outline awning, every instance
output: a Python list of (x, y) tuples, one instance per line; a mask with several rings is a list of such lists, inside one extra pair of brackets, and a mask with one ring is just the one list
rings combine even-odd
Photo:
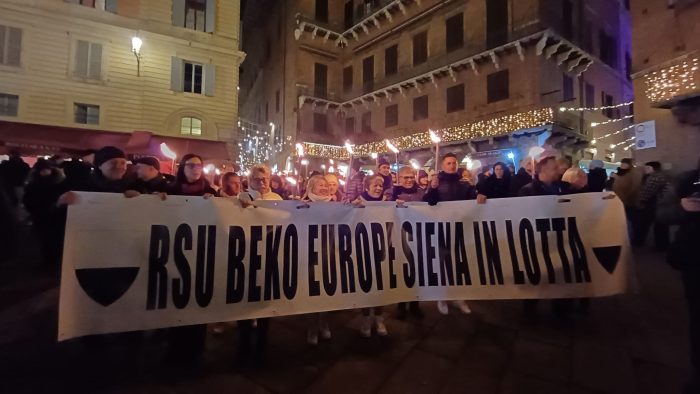
[(160, 149), (160, 144), (165, 143), (180, 156), (189, 153), (196, 153), (207, 159), (215, 159), (228, 160), (229, 156), (225, 142), (155, 135), (148, 131), (135, 131), (131, 133), (127, 133), (87, 129), (4, 121), (0, 121), (0, 153), (6, 153), (11, 150), (16, 150), (25, 155), (52, 155), (56, 154), (73, 155), (79, 155), (88, 150), (96, 150), (104, 146), (111, 145), (123, 149), (128, 155), (139, 156), (151, 155), (166, 160)]

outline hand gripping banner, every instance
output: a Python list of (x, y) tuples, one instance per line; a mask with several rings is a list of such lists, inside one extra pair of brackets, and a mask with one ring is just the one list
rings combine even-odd
[(259, 201), (256, 207), (242, 208), (236, 199), (170, 196), (165, 202), (153, 195), (127, 199), (117, 194), (80, 193), (80, 201), (68, 209), (60, 295), (59, 340), (87, 335), (385, 305), (408, 301), (599, 297), (625, 292), (630, 254), (624, 210), (619, 199), (601, 192), (560, 197), (552, 196), (491, 200), (481, 206), (472, 201), (447, 202), (431, 206), (419, 202), (402, 208), (391, 202), (369, 203), (361, 208), (337, 203), (316, 203)]

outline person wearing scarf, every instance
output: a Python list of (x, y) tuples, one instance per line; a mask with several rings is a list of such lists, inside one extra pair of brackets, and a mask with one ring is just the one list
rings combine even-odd
[[(383, 310), (383, 306), (371, 308), (362, 308), (363, 320), (360, 328), (360, 332), (363, 337), (370, 338), (373, 326), (376, 328), (377, 335), (382, 336), (387, 336), (388, 332), (384, 321)], [(384, 180), (383, 176), (378, 174), (365, 177), (364, 190), (353, 204), (361, 204), (365, 202), (382, 201), (387, 201), (384, 192)], [(373, 311), (374, 316), (370, 315)]]
[[(333, 197), (330, 193), (327, 180), (321, 175), (315, 175), (310, 177), (307, 183), (305, 194), (301, 200), (310, 203), (327, 202), (331, 202)], [(327, 340), (331, 338), (331, 331), (328, 322), (328, 312), (323, 313), (316, 313), (308, 314), (307, 341), (308, 345), (316, 346), (318, 342), (319, 331), (322, 338)]]
[[(207, 328), (206, 324), (193, 325), (169, 328), (168, 333), (168, 344), (167, 361), (180, 364), (197, 362), (202, 356), (205, 346)], [(216, 192), (210, 185), (203, 175), (203, 159), (197, 154), (185, 154), (180, 161), (175, 183), (170, 191), (171, 195), (212, 197)]]
[[(416, 180), (416, 172), (409, 166), (404, 166), (398, 170), (398, 184), (393, 189), (391, 201), (396, 201), (397, 204), (405, 202), (422, 201), (425, 193), (424, 189), (420, 188)], [(412, 301), (408, 303), (403, 302), (398, 304), (398, 319), (405, 320), (409, 312), (415, 317), (419, 319), (423, 319), (424, 315), (420, 309), (418, 301)]]

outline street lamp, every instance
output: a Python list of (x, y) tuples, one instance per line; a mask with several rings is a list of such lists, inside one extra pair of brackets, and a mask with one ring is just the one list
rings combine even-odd
[(143, 44), (142, 40), (138, 37), (132, 37), (132, 52), (135, 56), (137, 61), (137, 77), (141, 76), (140, 75), (140, 64), (141, 56), (140, 52), (142, 44)]
[(514, 167), (516, 166), (515, 163), (515, 159), (514, 161), (515, 156), (513, 152), (508, 152), (507, 157), (507, 158), (513, 162)]

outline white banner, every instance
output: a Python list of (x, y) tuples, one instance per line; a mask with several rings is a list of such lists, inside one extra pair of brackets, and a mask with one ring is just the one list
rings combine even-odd
[(117, 194), (80, 193), (80, 203), (69, 207), (62, 270), (58, 340), (95, 334), (375, 306), (417, 300), (555, 298), (608, 296), (626, 291), (628, 260), (630, 255), (624, 211), (619, 199), (599, 193), (492, 200), (481, 206), (472, 201), (440, 203), (433, 207), (420, 203), (399, 209), (392, 203), (372, 203), (362, 208), (333, 203), (318, 203), (305, 207), (298, 201), (258, 202), (258, 207), (241, 208), (236, 199), (170, 196), (165, 202), (152, 195), (129, 199)]
[(641, 123), (634, 126), (635, 132), (635, 144), (637, 150), (652, 148), (656, 147), (655, 121), (654, 120)]

